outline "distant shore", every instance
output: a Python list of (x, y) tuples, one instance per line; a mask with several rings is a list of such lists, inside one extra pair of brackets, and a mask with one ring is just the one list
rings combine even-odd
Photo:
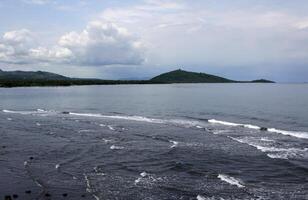
[(40, 71), (35, 72), (29, 71), (4, 71), (0, 70), (0, 87), (33, 87), (56, 86), (67, 86), (90, 85), (112, 85), (135, 84), (163, 84), (186, 83), (274, 83), (273, 81), (262, 79), (250, 81), (238, 81), (225, 78), (214, 75), (202, 73), (190, 72), (179, 69), (161, 74), (148, 80), (108, 80), (88, 78), (72, 78), (53, 73)]
[[(63, 80), (59, 81), (53, 80), (32, 80), (34, 81), (28, 80), (9, 80), (1, 81), (0, 79), (0, 88), (4, 88), (25, 87), (63, 87), (76, 86), (97, 85), (142, 85), (169, 84), (203, 84), (201, 83), (196, 82), (188, 83), (174, 83), (156, 82), (148, 80)], [(257, 82), (241, 81), (243, 82), (237, 81), (239, 82), (231, 82), (234, 83), (263, 83), (261, 82)], [(207, 83), (210, 84), (216, 84), (214, 83)], [(217, 83), (220, 84), (222, 83)], [(231, 83), (226, 83), (229, 84)]]

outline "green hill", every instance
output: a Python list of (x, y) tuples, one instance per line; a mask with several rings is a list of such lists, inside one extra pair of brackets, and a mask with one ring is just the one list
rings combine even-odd
[(263, 79), (260, 79), (251, 81), (253, 83), (276, 83), (274, 82), (269, 80)]
[(161, 83), (233, 83), (238, 81), (236, 81), (217, 76), (204, 73), (200, 73), (184, 71), (184, 70), (179, 69), (174, 71), (173, 71), (162, 74), (155, 77), (150, 80), (151, 81)]
[(34, 72), (32, 71), (4, 71), (0, 70), (0, 80), (65, 80), (70, 79), (70, 78), (60, 75), (53, 73), (41, 71)]

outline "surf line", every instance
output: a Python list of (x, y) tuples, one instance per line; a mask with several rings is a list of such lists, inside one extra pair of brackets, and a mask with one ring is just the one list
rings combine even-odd
[(273, 133), (278, 133), (284, 135), (295, 137), (302, 139), (308, 139), (308, 133), (306, 132), (293, 131), (289, 131), (281, 130), (273, 128), (261, 127), (255, 125), (247, 124), (231, 123), (233, 122), (222, 121), (214, 119), (209, 119), (211, 120), (206, 120), (210, 123), (214, 124), (218, 124), (227, 126), (240, 127), (252, 129), (263, 131), (265, 131)]

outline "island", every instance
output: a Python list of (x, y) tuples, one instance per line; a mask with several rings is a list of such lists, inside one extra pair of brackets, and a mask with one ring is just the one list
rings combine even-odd
[(0, 87), (18, 87), (41, 86), (61, 86), (84, 85), (104, 85), (127, 84), (162, 84), (185, 83), (274, 83), (273, 81), (262, 79), (250, 81), (237, 81), (213, 75), (210, 74), (193, 72), (182, 70), (180, 69), (161, 74), (151, 79), (147, 80), (108, 80), (89, 78), (72, 78), (53, 73), (41, 71), (2, 71), (0, 68)]

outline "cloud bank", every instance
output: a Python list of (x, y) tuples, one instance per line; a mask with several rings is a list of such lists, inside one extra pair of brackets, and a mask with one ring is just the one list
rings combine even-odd
[(35, 46), (35, 40), (34, 35), (29, 30), (25, 29), (7, 32), (5, 33), (0, 41), (0, 62), (18, 64), (45, 63), (53, 64), (54, 63), (90, 66), (99, 66), (120, 64), (123, 65), (137, 65), (142, 63), (144, 59), (143, 54), (143, 47), (140, 41), (126, 30), (112, 23), (103, 23), (98, 21), (94, 21), (89, 23), (85, 29), (81, 32), (71, 32), (64, 35), (60, 38), (56, 45), (49, 47)]

